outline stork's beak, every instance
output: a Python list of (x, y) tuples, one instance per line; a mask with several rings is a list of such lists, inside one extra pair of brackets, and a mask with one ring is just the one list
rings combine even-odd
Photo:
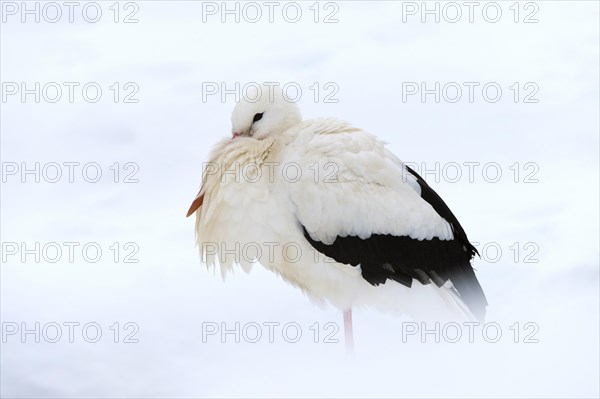
[(235, 140), (239, 137), (250, 137), (251, 135), (249, 128), (248, 130), (236, 131), (232, 132), (232, 136), (231, 141)]
[(187, 213), (186, 217), (188, 217), (201, 207), (201, 206), (203, 202), (204, 196), (203, 192), (202, 194), (199, 193), (192, 203)]

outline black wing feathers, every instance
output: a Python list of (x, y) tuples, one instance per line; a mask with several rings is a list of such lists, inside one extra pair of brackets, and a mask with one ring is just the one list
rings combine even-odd
[(426, 182), (426, 181), (411, 168), (405, 165), (407, 171), (415, 177), (421, 189), (421, 197), (433, 207), (435, 211), (451, 225), (454, 234), (454, 238), (459, 240), (465, 247), (470, 254), (472, 258), (475, 254), (479, 255), (477, 250), (469, 241), (464, 230), (453, 213), (442, 199)]
[(435, 238), (428, 240), (417, 240), (407, 236), (395, 236), (384, 234), (374, 234), (365, 240), (355, 236), (337, 237), (332, 244), (328, 245), (313, 239), (302, 225), (304, 236), (315, 249), (338, 262), (355, 266), (360, 264), (363, 278), (373, 285), (379, 285), (391, 279), (410, 288), (413, 278), (425, 285), (432, 282), (441, 287), (447, 280), (451, 280), (457, 292), (474, 315), (479, 319), (483, 319), (487, 302), (470, 264), (471, 258), (478, 252), (469, 241), (461, 225), (445, 203), (413, 169), (406, 168), (416, 179), (421, 188), (421, 197), (431, 205), (437, 213), (451, 225), (454, 235), (454, 240), (442, 240)]

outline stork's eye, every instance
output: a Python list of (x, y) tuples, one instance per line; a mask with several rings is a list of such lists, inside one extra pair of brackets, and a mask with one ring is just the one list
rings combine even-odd
[(262, 119), (264, 113), (258, 113), (256, 114), (255, 114), (253, 119), (253, 123), (258, 121)]

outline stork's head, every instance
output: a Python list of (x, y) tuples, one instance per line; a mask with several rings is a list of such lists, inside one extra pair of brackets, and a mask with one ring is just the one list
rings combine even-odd
[(251, 137), (257, 139), (263, 139), (271, 135), (281, 133), (296, 124), (301, 122), (302, 118), (299, 110), (296, 104), (286, 97), (279, 86), (264, 86), (254, 86), (247, 90), (246, 96), (236, 105), (232, 113), (232, 137), (234, 139), (240, 136), (245, 137)]

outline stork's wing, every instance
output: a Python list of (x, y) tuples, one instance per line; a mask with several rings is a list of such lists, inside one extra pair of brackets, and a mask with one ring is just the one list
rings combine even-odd
[(441, 287), (449, 279), (461, 298), (476, 317), (483, 319), (487, 302), (469, 261), (477, 251), (470, 243), (461, 225), (444, 202), (417, 173), (407, 167), (385, 148), (384, 144), (371, 135), (341, 122), (326, 120), (315, 120), (304, 127), (296, 148), (291, 148), (289, 160), (302, 165), (302, 177), (297, 181), (289, 181), (291, 199), (296, 208), (296, 216), (307, 240), (315, 249), (338, 262), (355, 266), (360, 265), (363, 278), (375, 286), (391, 279), (410, 287), (413, 279), (425, 284), (432, 282)]

